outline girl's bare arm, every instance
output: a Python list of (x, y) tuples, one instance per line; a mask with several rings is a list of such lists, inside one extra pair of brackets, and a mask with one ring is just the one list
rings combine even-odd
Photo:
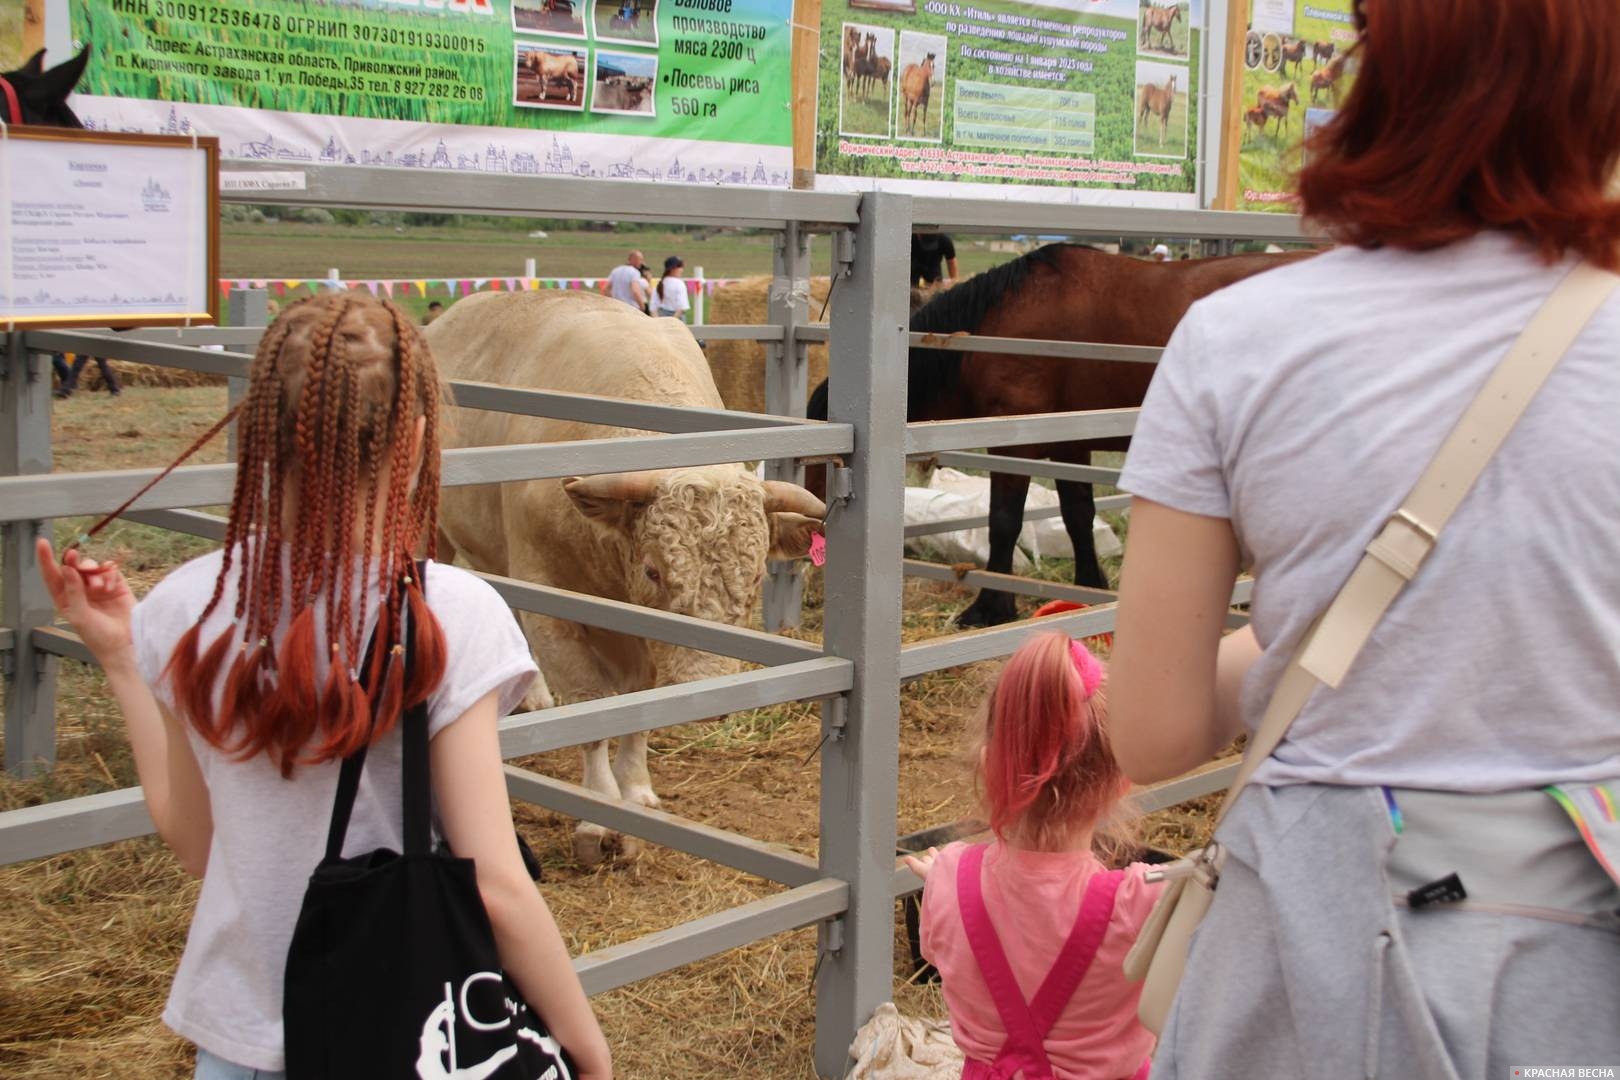
[(613, 1075), (608, 1047), (547, 905), (526, 871), (517, 845), (501, 760), (497, 729), (497, 694), (492, 691), (431, 740), (431, 768), (442, 824), (452, 850), (460, 857), (474, 859), (479, 888), (491, 921), (503, 966), (533, 1009), (576, 1061), (581, 1080), (605, 1080)]
[(131, 631), (131, 616), (137, 601), (115, 563), (100, 564), (71, 550), (59, 566), (49, 541), (39, 539), (36, 552), (43, 580), (58, 612), (71, 624), (102, 667), (125, 720), (132, 751), (148, 811), (160, 835), (188, 872), (200, 877), (205, 869), (212, 836), (212, 822), (207, 788), (182, 723), (163, 709), (138, 670)]

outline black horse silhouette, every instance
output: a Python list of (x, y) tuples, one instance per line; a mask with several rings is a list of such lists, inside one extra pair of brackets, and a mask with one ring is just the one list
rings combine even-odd
[(87, 66), (90, 51), (87, 45), (80, 53), (69, 60), (48, 70), (43, 67), (44, 50), (37, 51), (24, 66), (13, 71), (0, 73), (0, 120), (4, 123), (81, 129), (84, 125), (66, 102)]

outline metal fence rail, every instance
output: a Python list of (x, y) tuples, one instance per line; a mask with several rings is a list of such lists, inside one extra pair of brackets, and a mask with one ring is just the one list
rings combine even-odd
[[(951, 570), (903, 560), (903, 537), (985, 524), (984, 517), (904, 528), (897, 514), (908, 454), (1010, 470), (1057, 467), (966, 450), (1130, 435), (1137, 410), (906, 424), (907, 351), (912, 345), (1150, 363), (1159, 350), (962, 336), (933, 341), (908, 331), (902, 250), (912, 228), (1299, 240), (1297, 221), (1273, 216), (1150, 211), (865, 195), (693, 188), (673, 211), (650, 184), (309, 167), (305, 192), (225, 193), (226, 200), (382, 209), (745, 225), (775, 233), (775, 268), (767, 326), (703, 326), (705, 340), (758, 340), (767, 346), (766, 415), (666, 406), (460, 382), (451, 391), (463, 407), (554, 417), (658, 434), (448, 451), (444, 463), (445, 484), (487, 483), (763, 459), (773, 478), (794, 479), (806, 459), (842, 458), (828, 532), (823, 646), (486, 575), (510, 606), (737, 657), (763, 668), (504, 718), (501, 751), (510, 757), (791, 701), (821, 701), (820, 853), (815, 859), (687, 819), (602, 798), (574, 785), (508, 767), (510, 794), (757, 875), (786, 891), (582, 957), (576, 966), (593, 994), (789, 929), (817, 926), (816, 1067), (821, 1076), (841, 1076), (852, 1033), (892, 991), (893, 897), (917, 885), (895, 862), (900, 682), (938, 669), (1005, 656), (1035, 632), (1058, 629), (1081, 637), (1113, 630), (1113, 593), (973, 571), (963, 581), (1097, 603), (1084, 611), (900, 647), (899, 600), (905, 572), (936, 576)], [(54, 756), (55, 669), (62, 658), (89, 659), (75, 635), (55, 626), (33, 563), (33, 537), (48, 533), (51, 518), (103, 514), (154, 471), (51, 474), (49, 371), (39, 350), (69, 350), (221, 374), (239, 395), (259, 327), (235, 326), (179, 331), (13, 333), (0, 349), (0, 597), (0, 661), (6, 665), (6, 766), (18, 774), (48, 766)], [(152, 827), (137, 788), (0, 813), (0, 864), (148, 834)], [(126, 516), (141, 524), (219, 539), (222, 519), (196, 508), (221, 505), (231, 496), (233, 465), (178, 469)], [(834, 233), (830, 327), (809, 322), (810, 234)], [(804, 422), (808, 343), (831, 342), (829, 423)], [(798, 573), (778, 565), (765, 603), (768, 628), (796, 620)], [(1155, 806), (1214, 790), (1227, 774), (1217, 769), (1148, 793)], [(1066, 479), (1103, 480), (1111, 471), (1064, 465)], [(249, 322), (265, 301), (237, 295), (231, 306)]]

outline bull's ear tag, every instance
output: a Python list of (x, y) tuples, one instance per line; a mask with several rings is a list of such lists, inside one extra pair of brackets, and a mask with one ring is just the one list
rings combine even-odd
[(815, 567), (823, 567), (826, 562), (826, 543), (824, 533), (813, 533), (810, 544), (808, 554), (810, 560)]

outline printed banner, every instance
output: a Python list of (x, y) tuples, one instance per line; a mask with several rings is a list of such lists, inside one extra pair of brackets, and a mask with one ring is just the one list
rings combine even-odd
[(1351, 0), (1235, 0), (1239, 3), (1251, 2), (1245, 33), (1233, 46), (1241, 60), (1241, 77), (1233, 81), (1239, 92), (1237, 100), (1227, 105), (1227, 127), (1242, 129), (1237, 141), (1237, 174), (1229, 209), (1295, 213), (1294, 178), (1305, 163), (1305, 137), (1331, 118), (1355, 77), (1348, 51), (1356, 43)]
[(73, 104), (83, 121), (98, 129), (218, 134), (224, 158), (295, 164), (346, 164), (584, 177), (787, 186), (791, 170), (789, 0), (85, 0), (72, 6), (75, 38), (90, 43), (94, 56)]
[(880, 188), (943, 195), (962, 183), (1020, 186), (1020, 199), (1182, 207), (1195, 205), (1198, 173), (1198, 109), (1204, 0), (824, 0), (816, 152), (818, 188)]

